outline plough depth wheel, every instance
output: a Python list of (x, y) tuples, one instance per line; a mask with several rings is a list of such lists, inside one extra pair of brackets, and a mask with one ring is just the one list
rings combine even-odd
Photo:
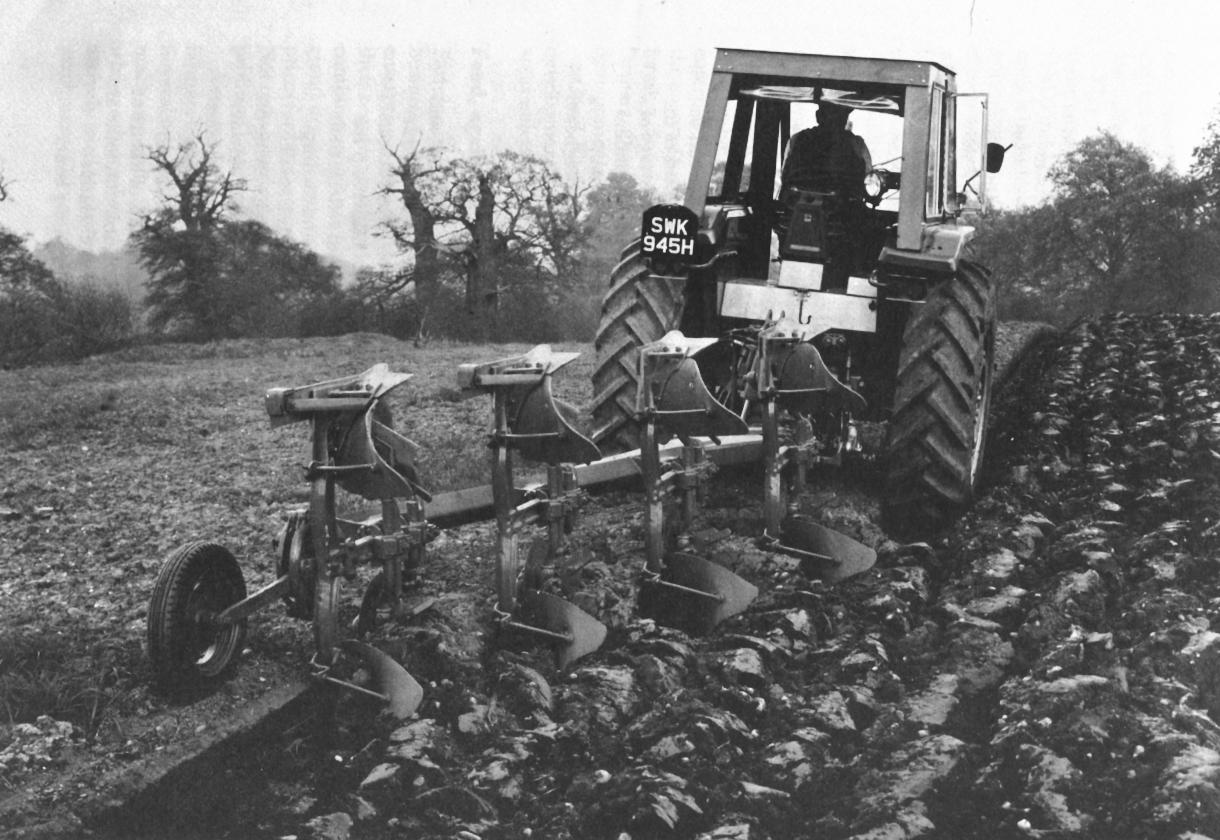
[(232, 554), (224, 547), (216, 544), (197, 542), (182, 546), (169, 557), (160, 570), (149, 606), (148, 645), (156, 683), (161, 690), (179, 690), (217, 678), (225, 671), (241, 648), (245, 630), (245, 620), (218, 626), (213, 619), (225, 608), (245, 598), (246, 590), (241, 570)]

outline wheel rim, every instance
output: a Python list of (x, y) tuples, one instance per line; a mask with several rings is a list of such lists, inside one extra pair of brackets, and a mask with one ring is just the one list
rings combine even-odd
[(985, 354), (980, 384), (976, 398), (974, 422), (974, 436), (969, 467), (969, 480), (971, 488), (976, 486), (981, 467), (986, 438), (986, 429), (992, 385), (992, 366), (994, 333), (989, 333), (984, 341)]
[(215, 622), (215, 617), (235, 601), (224, 581), (211, 574), (206, 574), (197, 581), (191, 589), (187, 599), (186, 612), (192, 627), (188, 655), (202, 675), (213, 676), (220, 672), (228, 661), (237, 631), (235, 626), (218, 626)]
[(293, 514), (285, 525), (278, 573), (289, 577), (289, 585), (282, 596), (291, 617), (310, 618), (314, 607), (314, 590), (316, 573), (313, 562), (312, 544), (308, 532), (308, 520), (304, 514)]
[(327, 581), (319, 584), (315, 600), (314, 630), (317, 655), (319, 662), (324, 665), (330, 665), (334, 661), (335, 651), (338, 641), (338, 621), (337, 610), (341, 588), (341, 577), (332, 575)]
[(496, 570), (498, 609), (510, 613), (515, 609), (517, 593), (521, 571), (521, 565), (519, 556), (520, 544), (517, 534), (513, 533), (507, 537), (508, 545), (501, 547)]

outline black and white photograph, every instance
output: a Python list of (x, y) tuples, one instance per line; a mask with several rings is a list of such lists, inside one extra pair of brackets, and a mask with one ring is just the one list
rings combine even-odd
[(12, 0), (0, 6), (0, 840), (1220, 840), (1220, 6), (1200, 0), (758, 0), (266, 0)]

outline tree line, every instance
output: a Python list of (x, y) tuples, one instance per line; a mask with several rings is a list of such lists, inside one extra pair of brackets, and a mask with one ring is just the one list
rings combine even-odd
[(408, 259), (402, 268), (362, 270), (353, 295), (376, 315), (371, 326), (380, 331), (422, 340), (429, 334), (470, 341), (589, 339), (595, 330), (603, 285), (621, 248), (636, 235), (641, 211), (659, 199), (625, 173), (612, 173), (596, 186), (565, 182), (543, 159), (510, 151), (487, 157), (461, 158), (440, 147), (417, 147), (408, 152), (386, 146), (392, 162), (389, 182), (379, 190), (402, 210), (402, 215), (384, 222), (379, 233), (390, 237)]
[(1210, 123), (1205, 140), (1195, 150), (1187, 173), (1156, 165), (1147, 152), (1107, 131), (1085, 138), (1056, 162), (1048, 174), (1052, 187), (1051, 197), (1036, 206), (984, 215), (976, 245), (980, 262), (990, 267), (1001, 287), (1000, 318), (1045, 321), (1062, 326), (1104, 312), (1213, 312), (1220, 308), (1220, 121)]
[[(421, 342), (433, 337), (465, 341), (523, 341), (588, 340), (595, 328), (606, 280), (623, 247), (637, 235), (641, 210), (661, 199), (626, 173), (611, 173), (595, 185), (566, 181), (543, 159), (511, 151), (473, 158), (418, 144), (409, 151), (386, 144), (386, 179), (376, 191), (387, 200), (387, 216), (374, 235), (389, 237), (402, 256), (398, 265), (361, 269), (354, 284), (344, 285), (337, 267), (256, 220), (242, 217), (238, 199), (250, 185), (218, 161), (218, 144), (200, 131), (185, 141), (146, 147), (143, 155), (164, 184), (159, 200), (128, 237), (149, 277), (141, 308), (116, 290), (59, 278), (31, 254), (21, 237), (0, 226), (0, 367), (73, 359), (113, 349), (134, 340), (211, 340), (246, 337), (306, 336), (376, 331)], [(1052, 196), (1037, 206), (987, 213), (979, 219), (978, 258), (993, 271), (1002, 290), (1001, 317), (1059, 323), (1105, 311), (1212, 311), (1220, 309), (1216, 267), (1220, 262), (1220, 124), (1214, 120), (1185, 174), (1155, 164), (1146, 151), (1105, 132), (1083, 139), (1051, 167)], [(0, 206), (13, 188), (0, 172)]]
[[(398, 266), (360, 269), (354, 284), (343, 284), (340, 269), (310, 249), (241, 214), (239, 200), (249, 183), (218, 162), (218, 144), (201, 131), (185, 141), (148, 147), (143, 154), (164, 185), (156, 207), (144, 215), (128, 238), (148, 276), (145, 298), (137, 308), (119, 291), (57, 278), (14, 233), (0, 227), (0, 367), (67, 360), (111, 350), (135, 340), (213, 340), (249, 337), (317, 336), (372, 330), (422, 342), (432, 337), (466, 341), (527, 341), (588, 340), (596, 327), (601, 291), (620, 249), (635, 235), (642, 210), (660, 199), (625, 173), (612, 173), (597, 184), (566, 183), (543, 159), (510, 151), (465, 158), (441, 147), (416, 147), (408, 152), (387, 145), (387, 178), (377, 191), (388, 200), (387, 216), (374, 234), (391, 238), (402, 256)], [(0, 176), (0, 202), (7, 198), (11, 185)]]

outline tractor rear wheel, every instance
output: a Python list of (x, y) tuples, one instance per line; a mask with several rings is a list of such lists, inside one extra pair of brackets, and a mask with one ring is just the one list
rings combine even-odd
[(684, 303), (685, 279), (650, 277), (637, 240), (623, 250), (621, 260), (611, 274), (610, 287), (603, 300), (602, 312), (595, 339), (597, 361), (593, 376), (594, 396), (593, 400), (594, 440), (605, 452), (623, 451), (638, 447), (638, 428), (634, 421), (639, 380), (638, 358), (640, 346), (661, 338), (680, 323)]
[(158, 575), (148, 609), (148, 649), (156, 685), (160, 690), (173, 692), (197, 687), (222, 675), (240, 650), (245, 630), (245, 619), (220, 626), (214, 620), (224, 609), (245, 598), (246, 590), (240, 567), (228, 549), (216, 544), (196, 542), (182, 546), (165, 561)]
[(886, 440), (887, 470), (883, 520), (887, 532), (900, 539), (923, 539), (948, 524), (970, 505), (978, 483), (985, 445), (993, 377), (996, 309), (993, 284), (987, 269), (963, 260), (956, 275), (931, 289), (924, 303), (915, 307), (905, 328), (899, 357), (893, 409)]

